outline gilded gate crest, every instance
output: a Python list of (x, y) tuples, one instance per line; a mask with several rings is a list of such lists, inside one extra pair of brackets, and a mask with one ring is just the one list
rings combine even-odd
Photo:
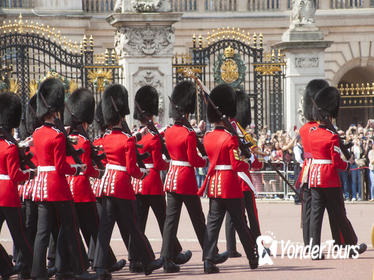
[(219, 55), (218, 59), (214, 63), (214, 79), (217, 84), (225, 83), (235, 88), (241, 88), (241, 83), (244, 81), (245, 77), (244, 77), (246, 69), (244, 63), (239, 54), (236, 54), (234, 49), (230, 46), (224, 49), (224, 53)]

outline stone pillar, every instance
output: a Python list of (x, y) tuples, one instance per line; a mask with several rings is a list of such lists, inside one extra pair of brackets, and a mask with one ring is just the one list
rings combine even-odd
[(284, 116), (285, 128), (289, 131), (296, 125), (299, 129), (303, 123), (301, 100), (306, 86), (309, 81), (313, 79), (325, 79), (325, 70), (324, 55), (325, 49), (329, 47), (332, 43), (331, 41), (325, 41), (323, 34), (315, 24), (314, 17), (315, 11), (315, 7), (307, 7), (303, 9), (298, 9), (294, 6), (291, 13), (291, 19), (290, 28), (282, 35), (282, 42), (275, 44), (273, 47), (280, 49), (285, 56), (286, 64), (287, 62), (285, 77)]
[(120, 63), (123, 67), (124, 75), (124, 85), (127, 89), (129, 93), (129, 102), (131, 115), (128, 118), (128, 124), (133, 125), (134, 99), (135, 93), (141, 86), (150, 85), (156, 88), (159, 94), (159, 121), (162, 125), (166, 125), (169, 121), (169, 115), (168, 96), (170, 96), (172, 91), (172, 59), (174, 52), (174, 28), (172, 25), (180, 20), (182, 13), (163, 12), (165, 13), (132, 13), (112, 14), (106, 19), (110, 24), (116, 28), (115, 41), (115, 49), (120, 58)]

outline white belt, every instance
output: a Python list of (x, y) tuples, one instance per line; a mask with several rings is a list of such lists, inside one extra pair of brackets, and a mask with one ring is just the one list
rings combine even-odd
[(39, 171), (37, 172), (47, 172), (56, 171), (56, 167), (54, 166), (38, 166), (37, 170)]
[(233, 169), (231, 165), (216, 165), (215, 168), (215, 170), (231, 170)]
[(332, 164), (332, 161), (329, 159), (312, 159), (312, 164)]
[(154, 168), (154, 164), (152, 163), (147, 163), (149, 164), (145, 164), (145, 167), (148, 169)]
[(106, 169), (108, 169), (120, 171), (127, 171), (126, 167), (124, 166), (112, 164), (107, 164), (106, 167)]
[(178, 166), (180, 166), (191, 167), (190, 163), (186, 161), (181, 161), (171, 160), (171, 165)]
[(9, 175), (4, 174), (0, 174), (0, 180), (10, 180), (10, 179)]

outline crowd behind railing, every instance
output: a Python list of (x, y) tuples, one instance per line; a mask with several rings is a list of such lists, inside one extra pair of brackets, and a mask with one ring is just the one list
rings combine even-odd
[[(270, 160), (283, 174), (289, 180), (292, 185), (300, 172), (303, 161), (303, 148), (296, 128), (291, 131), (280, 130), (272, 133), (266, 126), (258, 132), (258, 136), (254, 132), (255, 130), (253, 125), (246, 128), (247, 133), (251, 134), (252, 138), (257, 140), (257, 146), (267, 155), (260, 159), (265, 162), (264, 166), (261, 170), (255, 169), (251, 169), (251, 174), (258, 198), (286, 199), (295, 198), (295, 194), (287, 186), (266, 161)], [(350, 151), (352, 155), (350, 162), (350, 170), (339, 173), (345, 200), (357, 201), (366, 200), (374, 201), (374, 120), (368, 120), (366, 126), (359, 124), (352, 124), (346, 131), (338, 130), (339, 135), (346, 143), (351, 143)], [(190, 121), (198, 135), (202, 136), (206, 132), (207, 128), (205, 122), (201, 121), (198, 125), (194, 119)], [(198, 185), (201, 186), (208, 168), (196, 168), (196, 176)]]

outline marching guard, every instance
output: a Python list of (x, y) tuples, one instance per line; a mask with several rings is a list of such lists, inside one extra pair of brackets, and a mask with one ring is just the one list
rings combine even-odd
[[(208, 103), (207, 114), (210, 123), (214, 123), (215, 127), (213, 131), (206, 134), (203, 141), (208, 155), (210, 164), (207, 176), (199, 193), (206, 191), (209, 198), (209, 209), (206, 234), (205, 235), (203, 255), (205, 273), (219, 273), (219, 268), (214, 263), (215, 248), (218, 238), (220, 229), (226, 212), (230, 214), (232, 221), (241, 241), (249, 261), (250, 268), (254, 269), (258, 267), (258, 258), (256, 242), (251, 231), (248, 227), (244, 211), (242, 186), (237, 172), (242, 172), (249, 169), (249, 163), (242, 159), (238, 149), (240, 140), (225, 129), (224, 124), (210, 103)], [(226, 117), (231, 118), (235, 116), (236, 108), (235, 92), (233, 88), (227, 85), (219, 85), (212, 90), (210, 97), (212, 101)]]
[[(66, 102), (64, 116), (65, 125), (70, 126), (70, 135), (77, 138), (77, 143), (73, 145), (76, 150), (82, 149), (84, 151), (80, 156), (81, 162), (87, 166), (86, 170), (77, 175), (67, 177), (73, 197), (78, 219), (78, 223), (87, 246), (89, 249), (88, 254), (89, 260), (93, 262), (95, 247), (99, 225), (99, 216), (97, 212), (96, 202), (96, 198), (91, 187), (90, 178), (98, 178), (102, 176), (104, 171), (94, 167), (93, 162), (92, 153), (97, 152), (92, 150), (91, 144), (87, 132), (88, 126), (93, 122), (95, 111), (95, 101), (92, 92), (84, 88), (76, 90), (71, 94)], [(120, 260), (118, 264), (111, 249), (111, 253), (110, 267), (111, 272), (124, 268), (125, 260)], [(75, 163), (73, 157), (69, 156), (66, 161), (72, 165)]]
[(33, 255), (33, 249), (27, 237), (24, 226), (24, 220), (21, 211), (21, 202), (18, 193), (17, 185), (33, 177), (33, 172), (29, 172), (20, 169), (20, 161), (18, 144), (14, 139), (12, 135), (13, 129), (18, 127), (20, 123), (22, 112), (22, 107), (20, 98), (14, 94), (10, 93), (1, 93), (0, 96), (0, 229), (4, 221), (6, 221), (11, 234), (16, 251), (19, 252), (19, 264), (17, 269), (13, 268), (9, 257), (1, 245), (0, 250), (1, 265), (0, 273), (5, 280), (11, 275), (20, 272), (19, 279), (30, 278), (30, 274)]
[[(104, 120), (102, 110), (102, 101), (100, 100), (96, 106), (95, 115), (95, 123), (96, 127), (100, 133), (93, 142), (94, 147), (98, 148), (98, 156), (105, 155), (103, 150), (103, 138), (107, 127)], [(101, 176), (94, 179), (92, 187), (96, 200), (96, 208), (98, 217), (100, 222), (102, 216), (103, 210), (103, 206), (102, 202), (103, 198), (103, 190), (101, 187)], [(113, 248), (109, 248), (108, 267), (110, 267), (109, 272), (113, 272), (121, 269), (126, 265), (126, 261), (122, 259), (118, 261), (112, 249)], [(128, 244), (129, 236), (127, 232), (120, 229), (121, 236), (125, 242), (126, 248), (128, 248)], [(95, 251), (95, 245), (89, 247), (89, 252), (93, 254), (92, 259), (94, 259)], [(104, 156), (101, 161), (103, 166), (105, 167), (107, 163), (107, 158)], [(88, 257), (91, 257), (90, 253)], [(96, 245), (96, 239), (95, 242)]]
[(63, 132), (55, 126), (61, 123), (61, 116), (64, 110), (65, 89), (61, 81), (54, 78), (49, 78), (42, 82), (37, 93), (37, 117), (43, 121), (43, 125), (35, 130), (33, 134), (33, 143), (35, 147), (35, 151), (38, 156), (38, 174), (35, 180), (33, 195), (38, 204), (38, 219), (37, 232), (34, 245), (34, 256), (31, 276), (36, 279), (48, 279), (46, 264), (46, 254), (51, 232), (57, 228), (57, 219), (60, 227), (58, 238), (55, 235), (56, 249), (56, 266), (57, 270), (56, 279), (63, 279), (70, 276), (73, 272), (75, 279), (91, 279), (93, 276), (86, 271), (89, 266), (88, 259), (79, 235), (72, 195), (65, 176), (68, 175), (77, 175), (81, 172), (85, 172), (86, 165), (70, 166), (66, 161), (67, 139)]
[[(333, 131), (329, 129), (329, 121), (331, 124), (332, 119), (337, 117), (340, 99), (340, 93), (335, 87), (325, 87), (318, 91), (314, 97), (313, 118), (319, 124), (309, 129), (309, 145), (312, 156), (312, 161), (310, 166), (309, 181), (309, 185), (311, 189), (311, 197), (310, 236), (312, 239), (312, 246), (320, 246), (321, 230), (324, 210), (327, 209), (330, 220), (334, 219), (339, 227), (339, 231), (344, 241), (344, 245), (357, 245), (357, 237), (350, 222), (347, 218), (341, 186), (338, 174), (338, 170), (348, 170), (350, 165), (341, 158), (341, 149), (339, 141), (339, 136)], [(350, 249), (349, 256), (363, 253), (367, 247), (365, 243), (356, 246), (356, 250)], [(312, 253), (312, 259), (323, 259), (324, 257), (320, 249), (317, 255)]]
[[(302, 219), (302, 226), (304, 245), (309, 245), (311, 236), (310, 233), (310, 218), (312, 198), (311, 195), (311, 190), (308, 182), (309, 178), (310, 167), (312, 162), (312, 156), (310, 142), (309, 132), (319, 126), (315, 120), (313, 114), (313, 109), (314, 105), (312, 100), (320, 90), (329, 86), (325, 80), (321, 79), (316, 79), (311, 81), (307, 84), (303, 98), (303, 112), (304, 116), (307, 121), (300, 129), (299, 132), (301, 139), (304, 152), (304, 160), (302, 168), (297, 181), (297, 187), (301, 187), (302, 201), (301, 213)], [(333, 217), (329, 215), (329, 221), (332, 237), (335, 241), (335, 244), (344, 244), (343, 236), (340, 233), (339, 226)]]
[[(163, 159), (162, 148), (161, 135), (147, 128), (147, 132), (138, 143), (142, 148), (139, 149), (140, 154), (149, 153), (150, 157), (144, 159), (145, 167), (149, 170), (149, 174), (142, 180), (133, 178), (133, 185), (136, 196), (137, 209), (138, 213), (138, 220), (142, 231), (144, 232), (149, 212), (149, 208), (152, 208), (158, 223), (160, 229), (161, 235), (163, 235), (166, 213), (166, 206), (165, 193), (163, 189), (163, 184), (160, 175), (160, 171), (168, 169), (169, 163)], [(142, 86), (137, 92), (135, 96), (135, 102), (134, 119), (141, 121), (142, 126), (147, 126), (148, 121), (153, 123), (153, 116), (158, 116), (158, 94), (155, 88), (151, 86)], [(177, 264), (184, 264), (191, 258), (192, 252), (188, 250), (182, 254), (182, 247), (177, 239), (175, 245), (175, 251), (172, 260)], [(133, 251), (132, 256), (135, 256), (135, 249), (132, 242), (130, 242), (130, 252)], [(130, 269), (136, 269), (134, 261), (130, 261)]]
[(137, 162), (136, 147), (136, 138), (124, 132), (122, 122), (129, 111), (127, 90), (122, 85), (114, 84), (106, 88), (102, 97), (102, 104), (103, 116), (106, 124), (111, 130), (106, 133), (103, 138), (103, 146), (107, 159), (106, 171), (101, 181), (104, 196), (102, 201), (103, 211), (100, 222), (95, 254), (94, 267), (97, 270), (97, 279), (107, 279), (110, 277), (109, 267), (107, 262), (109, 245), (115, 221), (121, 230), (127, 230), (129, 234), (134, 236), (134, 242), (137, 249), (140, 260), (143, 264), (144, 273), (147, 275), (152, 273), (152, 271), (161, 267), (163, 263), (161, 259), (156, 260), (151, 246), (147, 238), (141, 230), (137, 222), (136, 213), (135, 195), (131, 182), (131, 177), (139, 178), (143, 178), (147, 173), (140, 170), (136, 163)]
[[(251, 175), (249, 169), (238, 173), (239, 175), (243, 193), (243, 204), (246, 211), (251, 231), (255, 240), (261, 235), (257, 209), (255, 197), (256, 191), (252, 181)], [(235, 117), (231, 119), (231, 123), (241, 137), (245, 137), (237, 124), (237, 121), (240, 126), (245, 128), (251, 122), (251, 118), (249, 96), (242, 91), (236, 91), (236, 113)], [(241, 257), (241, 254), (236, 249), (236, 244), (235, 229), (230, 215), (227, 211), (225, 225), (227, 250), (230, 258)], [(251, 145), (251, 149), (250, 168), (263, 169), (263, 162), (259, 161), (255, 153), (258, 148), (254, 143), (247, 143)]]
[[(205, 218), (199, 196), (197, 195), (198, 189), (195, 174), (194, 167), (204, 167), (207, 161), (197, 154), (197, 137), (195, 131), (185, 126), (183, 119), (188, 119), (188, 115), (194, 113), (196, 105), (196, 89), (195, 84), (189, 81), (184, 81), (176, 85), (172, 93), (171, 100), (178, 108), (172, 107), (171, 116), (175, 121), (174, 125), (165, 130), (165, 140), (167, 148), (171, 158), (170, 165), (164, 184), (164, 188), (167, 194), (167, 205), (162, 247), (163, 267), (165, 272), (170, 273), (178, 272), (181, 268), (172, 261), (175, 254), (175, 245), (182, 205), (184, 204), (186, 207), (201, 248), (204, 249), (204, 238), (206, 230)], [(215, 252), (214, 263), (221, 263), (226, 261), (228, 256), (226, 253), (218, 254), (218, 250), (215, 246)]]

